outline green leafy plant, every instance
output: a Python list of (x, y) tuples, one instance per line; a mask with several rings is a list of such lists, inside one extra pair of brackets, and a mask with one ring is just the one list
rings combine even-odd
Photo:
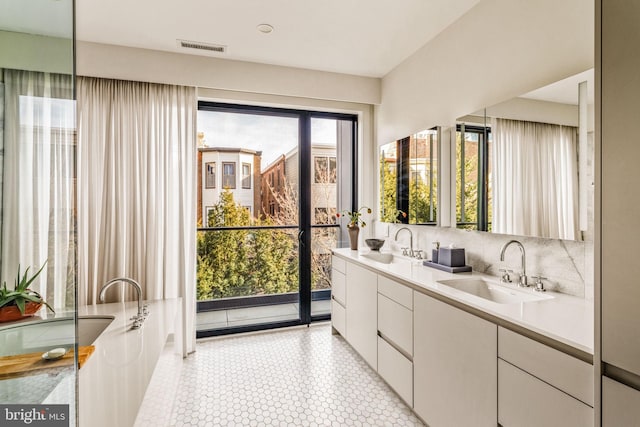
[(373, 213), (371, 209), (365, 206), (364, 206), (355, 211), (349, 211), (345, 210), (340, 213), (335, 214), (337, 217), (344, 216), (349, 216), (349, 222), (348, 226), (351, 227), (357, 226), (366, 227), (366, 222), (360, 217), (363, 215), (362, 210), (366, 209), (367, 214)]
[(33, 276), (29, 277), (29, 266), (21, 277), (20, 266), (18, 268), (18, 272), (13, 291), (8, 289), (5, 281), (0, 289), (0, 307), (17, 306), (21, 314), (24, 315), (27, 302), (33, 302), (37, 304), (41, 303), (47, 306), (48, 309), (54, 312), (53, 308), (49, 304), (44, 301), (39, 293), (33, 290), (29, 289), (29, 287), (43, 270), (46, 264), (46, 261), (42, 266)]

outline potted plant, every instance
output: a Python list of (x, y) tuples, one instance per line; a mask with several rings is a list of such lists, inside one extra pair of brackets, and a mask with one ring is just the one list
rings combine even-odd
[(46, 263), (31, 277), (28, 276), (29, 268), (27, 268), (21, 277), (20, 268), (18, 266), (18, 273), (13, 290), (9, 290), (5, 281), (0, 289), (0, 322), (4, 322), (16, 320), (33, 315), (40, 309), (43, 304), (50, 310), (54, 312), (51, 306), (44, 301), (39, 293), (33, 290), (29, 289), (29, 287), (42, 271)]
[(369, 215), (372, 211), (369, 207), (364, 206), (355, 211), (349, 211), (345, 210), (341, 213), (337, 213), (336, 216), (338, 217), (342, 216), (349, 217), (349, 222), (347, 225), (348, 230), (350, 239), (350, 244), (351, 250), (357, 250), (358, 240), (358, 236), (360, 227), (366, 227), (366, 222), (362, 218), (363, 213), (362, 211), (366, 209), (366, 211)]

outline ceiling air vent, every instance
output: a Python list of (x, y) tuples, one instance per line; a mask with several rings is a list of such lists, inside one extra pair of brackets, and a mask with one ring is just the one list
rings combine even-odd
[(222, 45), (211, 44), (184, 40), (177, 40), (179, 47), (185, 48), (202, 50), (219, 53), (226, 53), (226, 46)]

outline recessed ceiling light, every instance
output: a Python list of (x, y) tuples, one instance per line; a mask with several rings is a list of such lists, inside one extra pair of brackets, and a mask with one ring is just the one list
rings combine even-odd
[(274, 31), (274, 27), (268, 24), (259, 24), (257, 27), (257, 29), (261, 32), (265, 34), (268, 34)]

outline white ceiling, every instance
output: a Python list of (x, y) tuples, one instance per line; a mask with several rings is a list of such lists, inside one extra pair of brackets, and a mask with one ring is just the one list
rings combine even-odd
[(551, 84), (520, 96), (522, 98), (526, 98), (566, 104), (578, 105), (578, 84), (587, 80), (587, 92), (588, 104), (593, 104), (595, 91), (594, 68), (591, 69)]
[(71, 38), (73, 34), (73, 25), (72, 0), (0, 0), (0, 30), (65, 38)]
[[(474, 6), (481, 0), (211, 0), (186, 0), (178, 1), (156, 0), (76, 0), (76, 28), (78, 40), (167, 51), (214, 56), (223, 58), (320, 70), (375, 77), (382, 77)], [(178, 48), (176, 39), (226, 45), (228, 50), (223, 55)], [(260, 33), (256, 27), (263, 23), (271, 24), (275, 29), (271, 34)]]

